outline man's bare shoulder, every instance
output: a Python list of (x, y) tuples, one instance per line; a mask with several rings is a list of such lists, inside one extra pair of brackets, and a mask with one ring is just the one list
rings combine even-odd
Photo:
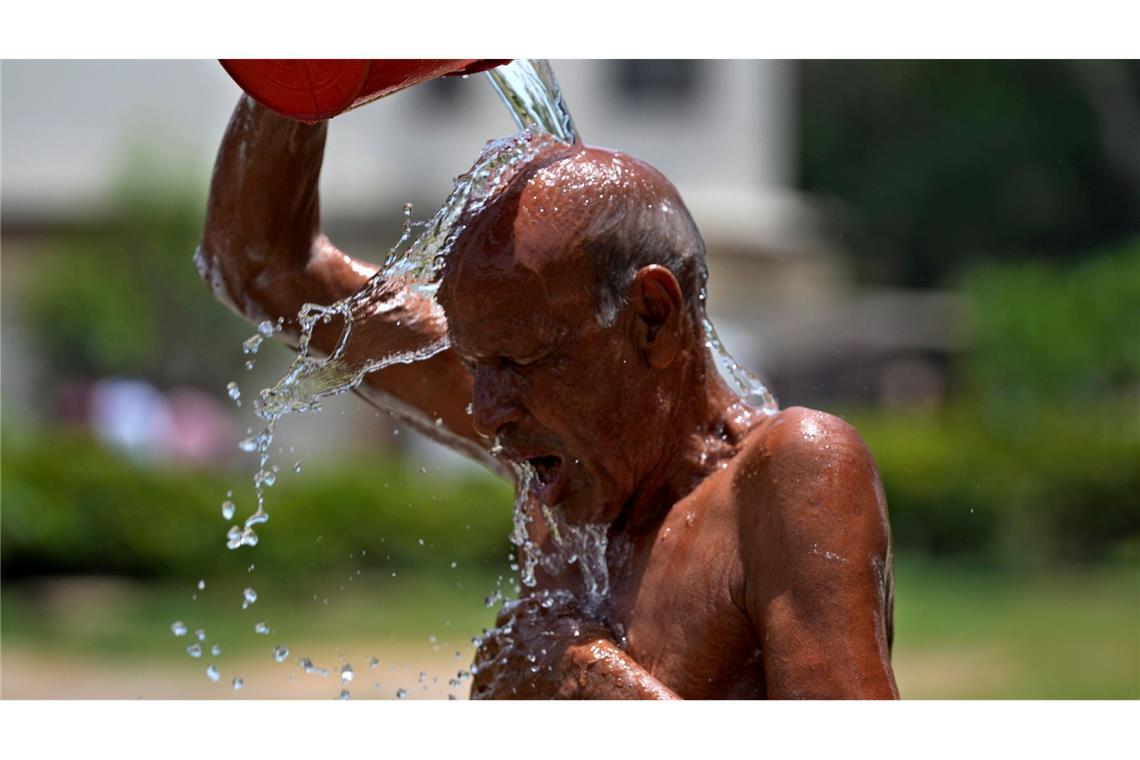
[(829, 545), (821, 551), (864, 549), (885, 552), (888, 539), (886, 502), (872, 455), (856, 429), (835, 415), (801, 407), (791, 407), (776, 414), (752, 431), (738, 454), (734, 487), (743, 520), (756, 528), (745, 533), (768, 542), (771, 535), (780, 535), (780, 549), (793, 551)]

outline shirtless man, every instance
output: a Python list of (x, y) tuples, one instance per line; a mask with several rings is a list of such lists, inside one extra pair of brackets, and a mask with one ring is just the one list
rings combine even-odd
[[(452, 348), (424, 362), (392, 366), (368, 376), (361, 393), (399, 414), (443, 419), (449, 443), (485, 460), (493, 440), (502, 462), (528, 463), (538, 477), (517, 483), (531, 505), (555, 507), (569, 525), (608, 524), (608, 593), (601, 604), (586, 604), (577, 565), (540, 569), (536, 585), (507, 607), (477, 655), (473, 696), (535, 698), (896, 698), (897, 691), (890, 663), (892, 582), (888, 519), (883, 491), (871, 456), (854, 429), (831, 415), (796, 407), (769, 416), (747, 407), (720, 380), (703, 338), (704, 246), (675, 188), (657, 171), (625, 155), (578, 145), (543, 153), (466, 227), (448, 262), (438, 297), (444, 313), (414, 293), (399, 294), (399, 305), (360, 326), (362, 351), (379, 353), (410, 347), (449, 330)], [(317, 189), (327, 127), (288, 122), (243, 96), (231, 120), (218, 155), (197, 266), (218, 297), (251, 320), (285, 318), (287, 335), (303, 302), (330, 303), (358, 290), (376, 269), (342, 254), (320, 231)], [(541, 517), (531, 523), (531, 538), (547, 552), (555, 551)], [(336, 325), (314, 335), (313, 345), (327, 352), (338, 334)]]

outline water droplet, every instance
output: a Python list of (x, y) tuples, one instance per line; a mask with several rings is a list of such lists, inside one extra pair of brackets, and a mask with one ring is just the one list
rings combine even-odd
[(259, 540), (258, 535), (251, 528), (247, 528), (242, 532), (241, 539), (241, 544), (251, 546), (256, 546)]
[(224, 519), (231, 520), (235, 512), (236, 506), (232, 500), (225, 500), (221, 506), (221, 513)]
[(235, 677), (232, 682), (232, 686), (234, 690), (240, 690), (244, 685), (244, 680), (240, 677)]
[(198, 591), (199, 590), (204, 590), (206, 586), (205, 580), (204, 579), (200, 579), (197, 584)]
[(340, 677), (343, 683), (348, 683), (352, 681), (355, 674), (350, 664), (345, 664), (340, 673)]
[(397, 699), (405, 699), (407, 695), (407, 690), (401, 688), (396, 691), (395, 695)]
[(255, 568), (255, 564), (250, 564), (248, 568), (247, 569), (247, 573), (252, 573)]
[(257, 592), (252, 588), (246, 588), (243, 592), (243, 609), (245, 609), (256, 602), (258, 598)]
[(272, 654), (275, 661), (279, 663), (283, 662), (289, 655), (289, 649), (279, 645), (274, 647)]
[(466, 405), (465, 409), (466, 413), (469, 417), (473, 415), (473, 404), (474, 403), (470, 402)]
[(442, 427), (443, 423), (443, 422), (442, 418), (437, 417), (434, 422), (435, 426), (438, 427)]
[(171, 625), (171, 629), (173, 633), (176, 637), (181, 637), (186, 635), (188, 629), (186, 625), (181, 621), (176, 621)]
[(220, 673), (217, 667), (211, 664), (211, 665), (207, 667), (206, 672), (207, 675), (211, 681), (216, 682), (220, 679)]
[(211, 648), (211, 653), (213, 656), (217, 656), (221, 654), (221, 648), (219, 644), (214, 644)]
[(226, 547), (232, 550), (239, 548), (242, 544), (242, 530), (238, 525), (234, 525), (227, 531), (227, 538)]
[(457, 567), (457, 563), (456, 561), (452, 561), (450, 564), (451, 569), (456, 569)]
[(342, 700), (348, 700), (350, 697), (350, 693), (346, 688), (340, 692), (339, 699)]
[(201, 647), (198, 643), (194, 643), (187, 647), (187, 652), (191, 657), (196, 658), (201, 657), (202, 652)]
[(296, 461), (293, 467), (294, 472), (299, 474), (300, 473), (302, 468), (301, 463), (300, 461)]
[(259, 323), (257, 327), (259, 334), (264, 337), (271, 337), (275, 330), (275, 325), (270, 320), (266, 320)]
[(372, 669), (378, 667), (379, 663), (380, 662), (378, 658), (374, 657), (372, 657), (370, 661), (370, 665)]
[(241, 394), (240, 389), (236, 382), (231, 381), (226, 385), (227, 394), (233, 401), (240, 401)]
[(258, 511), (245, 520), (244, 526), (247, 530), (253, 526), (267, 522), (269, 518), (268, 512)]
[(239, 442), (238, 446), (241, 451), (249, 453), (257, 451), (258, 445), (258, 436), (252, 435)]
[(245, 340), (242, 345), (243, 353), (248, 354), (256, 354), (258, 351), (265, 337), (259, 333), (252, 336)]
[(254, 360), (251, 359), (246, 361), (244, 365), (245, 368), (248, 372), (254, 368), (255, 364)]
[(204, 629), (198, 629), (195, 633), (196, 638), (200, 641), (205, 641), (207, 637)]
[(271, 632), (270, 629), (265, 622), (259, 622), (255, 624), (254, 629), (257, 634), (263, 635), (267, 635)]
[(422, 546), (426, 543), (425, 542), (423, 538), (419, 538), (418, 540), (418, 544), (421, 546)]
[(315, 674), (323, 676), (327, 676), (330, 672), (328, 670), (314, 665), (309, 658), (304, 658), (300, 660), (300, 666), (306, 673)]

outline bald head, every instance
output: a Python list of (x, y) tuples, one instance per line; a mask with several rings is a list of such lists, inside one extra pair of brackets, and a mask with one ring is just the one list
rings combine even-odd
[(470, 224), (456, 247), (455, 268), (489, 271), (530, 270), (546, 282), (549, 297), (580, 297), (584, 291), (592, 294), (594, 315), (604, 324), (611, 323), (625, 303), (636, 272), (652, 263), (665, 267), (674, 275), (697, 326), (704, 312), (700, 294), (706, 281), (703, 240), (674, 186), (657, 170), (622, 153), (580, 145), (560, 146), (540, 155)]

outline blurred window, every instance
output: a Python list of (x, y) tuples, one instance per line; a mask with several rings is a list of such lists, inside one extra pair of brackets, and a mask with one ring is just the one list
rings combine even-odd
[(652, 103), (671, 104), (683, 104), (695, 96), (701, 78), (701, 62), (693, 60), (621, 60), (613, 62), (611, 72), (611, 93), (615, 100), (633, 105), (643, 105)]

